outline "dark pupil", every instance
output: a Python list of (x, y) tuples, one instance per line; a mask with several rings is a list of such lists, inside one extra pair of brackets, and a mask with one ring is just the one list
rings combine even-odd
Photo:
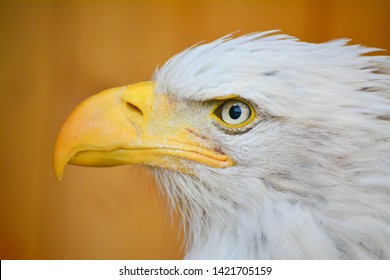
[(241, 116), (242, 110), (241, 112), (241, 107), (237, 105), (233, 105), (230, 109), (229, 112), (229, 116), (233, 119), (237, 119)]

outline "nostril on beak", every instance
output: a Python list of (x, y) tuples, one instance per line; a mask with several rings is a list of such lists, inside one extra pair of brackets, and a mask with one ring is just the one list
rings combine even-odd
[(142, 110), (140, 108), (129, 102), (126, 102), (127, 108), (133, 113), (139, 114), (139, 115), (143, 116), (144, 114)]
[(145, 121), (149, 119), (153, 104), (154, 92), (154, 82), (143, 82), (137, 84), (125, 86), (123, 87), (118, 96), (120, 100), (122, 108), (129, 118), (142, 119)]

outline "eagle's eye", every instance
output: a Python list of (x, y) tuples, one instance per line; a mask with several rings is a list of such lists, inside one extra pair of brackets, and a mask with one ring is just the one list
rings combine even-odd
[(242, 102), (240, 101), (233, 100), (225, 102), (221, 106), (221, 118), (225, 123), (234, 125), (242, 123), (247, 120), (250, 116), (251, 114), (249, 106)]
[(254, 120), (255, 116), (255, 112), (251, 105), (245, 101), (237, 98), (230, 98), (232, 99), (219, 100), (213, 109), (211, 114), (213, 118), (217, 120), (219, 124), (221, 124), (224, 128), (233, 129), (240, 128), (248, 125)]

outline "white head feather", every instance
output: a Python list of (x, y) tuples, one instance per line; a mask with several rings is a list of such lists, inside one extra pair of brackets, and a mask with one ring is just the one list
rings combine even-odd
[(285, 35), (271, 35), (266, 32), (233, 38), (227, 36), (210, 43), (192, 47), (173, 57), (160, 69), (155, 71), (156, 94), (166, 93), (189, 104), (196, 104), (219, 96), (235, 94), (250, 102), (255, 106), (260, 118), (251, 129), (239, 134), (229, 134), (212, 124), (205, 128), (209, 136), (220, 149), (235, 161), (235, 167), (216, 169), (193, 163), (193, 175), (159, 169), (155, 170), (156, 177), (175, 207), (180, 208), (185, 222), (188, 248), (186, 258), (215, 259), (223, 258), (302, 259), (343, 259), (390, 258), (390, 59), (386, 56), (364, 56), (376, 49), (346, 44), (349, 40), (338, 40), (320, 44), (306, 43)]

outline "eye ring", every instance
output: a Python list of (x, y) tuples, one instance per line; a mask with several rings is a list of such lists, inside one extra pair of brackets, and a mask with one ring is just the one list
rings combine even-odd
[(254, 120), (256, 115), (254, 110), (250, 103), (238, 98), (228, 98), (230, 99), (218, 100), (218, 101), (211, 112), (211, 116), (216, 120), (225, 128), (232, 129), (236, 129), (241, 128), (250, 124)]

